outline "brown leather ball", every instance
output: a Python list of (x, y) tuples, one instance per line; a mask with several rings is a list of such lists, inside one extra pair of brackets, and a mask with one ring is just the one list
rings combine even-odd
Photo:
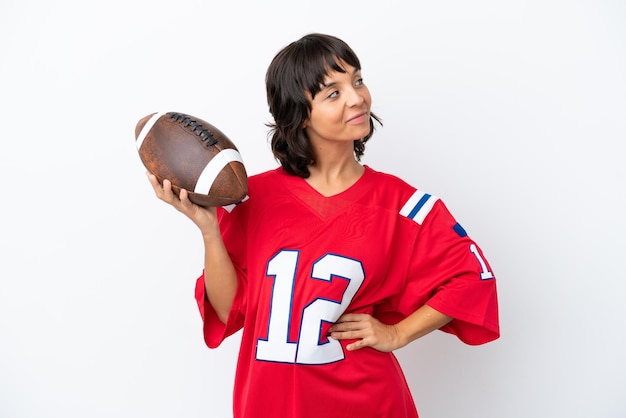
[(247, 174), (241, 155), (231, 140), (217, 128), (203, 120), (183, 113), (169, 112), (150, 114), (138, 121), (135, 130), (136, 145), (141, 160), (148, 171), (155, 175), (161, 184), (165, 178), (172, 182), (172, 190), (178, 195), (181, 189), (186, 189), (192, 202), (205, 207), (225, 206), (241, 202), (247, 196)]

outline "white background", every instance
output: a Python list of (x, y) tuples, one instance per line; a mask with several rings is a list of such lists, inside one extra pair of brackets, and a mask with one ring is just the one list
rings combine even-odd
[(483, 249), (498, 277), (502, 339), (480, 347), (467, 346), (443, 332), (434, 333), (398, 352), (423, 418), (622, 417), (626, 415), (625, 251), (626, 5), (621, 1), (442, 1), (434, 2), (248, 1), (0, 1), (0, 180), (0, 417), (151, 417), (229, 417), (238, 334), (215, 351), (205, 347), (192, 291), (203, 260), (199, 234), (188, 220), (153, 196), (134, 146), (134, 126), (141, 117), (156, 111), (184, 111), (217, 125), (238, 145), (251, 175), (276, 166), (266, 139), (268, 115), (264, 87), (265, 69), (279, 48), (309, 32), (327, 32), (345, 39), (361, 58), (365, 79), (374, 97), (373, 109), (385, 122), (368, 145), (365, 162), (443, 198), (454, 214)]

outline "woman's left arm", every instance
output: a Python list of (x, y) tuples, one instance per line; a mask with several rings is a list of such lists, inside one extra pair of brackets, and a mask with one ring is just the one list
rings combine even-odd
[(350, 351), (366, 347), (370, 347), (383, 352), (389, 352), (405, 346), (411, 342), (449, 323), (453, 318), (438, 311), (427, 305), (423, 305), (409, 316), (394, 325), (385, 324), (368, 314), (349, 313), (341, 316), (330, 329), (330, 337), (337, 340), (354, 339), (359, 340), (345, 346)]

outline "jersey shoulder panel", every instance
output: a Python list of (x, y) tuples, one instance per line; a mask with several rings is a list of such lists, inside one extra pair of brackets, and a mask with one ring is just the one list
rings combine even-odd
[(247, 181), (248, 185), (248, 192), (241, 202), (220, 208), (229, 213), (232, 212), (237, 208), (238, 212), (242, 211), (238, 207), (246, 207), (250, 205), (251, 197), (254, 203), (252, 203), (253, 206), (265, 196), (271, 195), (271, 192), (275, 192), (279, 190), (278, 184), (280, 180), (282, 168), (277, 168), (253, 175), (249, 176)]
[(435, 205), (440, 199), (436, 196), (413, 186), (397, 176), (387, 173), (379, 172), (369, 168), (372, 174), (371, 178), (373, 182), (377, 182), (376, 193), (370, 196), (375, 199), (378, 205), (386, 206), (386, 208), (412, 220), (419, 225), (422, 224)]

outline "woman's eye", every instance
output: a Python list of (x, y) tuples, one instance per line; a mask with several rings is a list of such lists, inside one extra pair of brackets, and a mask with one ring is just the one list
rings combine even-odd
[(337, 96), (339, 93), (339, 91), (337, 90), (333, 91), (328, 95), (328, 98), (332, 98), (337, 97)]
[(358, 85), (359, 86), (364, 84), (363, 78), (360, 78), (356, 80), (356, 85)]

